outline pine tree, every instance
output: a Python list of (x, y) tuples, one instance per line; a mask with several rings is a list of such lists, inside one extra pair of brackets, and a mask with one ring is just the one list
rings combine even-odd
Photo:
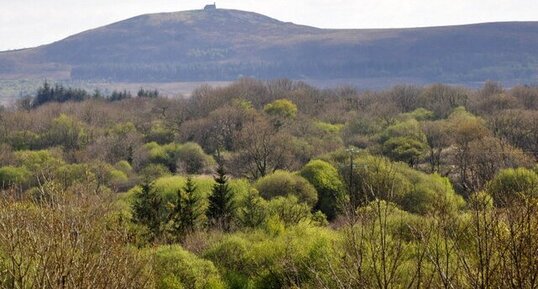
[(162, 199), (153, 188), (151, 183), (147, 182), (143, 184), (140, 192), (136, 194), (132, 207), (132, 222), (146, 226), (150, 230), (154, 237), (156, 237), (160, 234), (163, 217), (163, 212)]
[(198, 224), (202, 214), (200, 211), (200, 199), (196, 194), (197, 187), (191, 177), (188, 177), (185, 186), (182, 190), (178, 190), (176, 200), (168, 221), (172, 223), (171, 229), (176, 238), (180, 239), (184, 238), (188, 234), (194, 232)]
[(215, 178), (214, 176), (215, 183), (212, 189), (212, 193), (209, 197), (209, 205), (207, 213), (207, 217), (211, 225), (228, 232), (230, 230), (235, 208), (234, 199), (234, 192), (229, 186), (228, 179), (223, 164), (219, 160)]

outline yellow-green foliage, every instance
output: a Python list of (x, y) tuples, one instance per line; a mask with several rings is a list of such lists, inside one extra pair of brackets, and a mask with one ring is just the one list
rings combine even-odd
[(19, 165), (24, 167), (33, 173), (38, 173), (51, 170), (63, 164), (64, 162), (58, 154), (54, 153), (50, 150), (40, 150), (38, 151), (21, 151), (15, 152), (15, 157), (16, 161)]
[(344, 126), (345, 125), (339, 124), (333, 124), (325, 122), (319, 121), (317, 121), (314, 123), (316, 127), (317, 128), (326, 133), (328, 133), (335, 134), (340, 133)]
[(278, 99), (268, 104), (264, 107), (264, 111), (270, 115), (286, 118), (293, 118), (296, 116), (297, 112), (297, 106), (291, 101), (287, 99)]
[[(177, 196), (177, 192), (184, 189), (186, 181), (186, 177), (182, 176), (165, 176), (167, 177), (162, 177), (155, 180), (153, 186), (156, 191), (162, 196), (165, 203), (174, 201)], [(197, 187), (196, 192), (201, 199), (202, 208), (206, 208), (208, 204), (207, 199), (211, 193), (214, 182), (213, 178), (209, 176), (196, 176), (192, 179)], [(232, 179), (230, 182), (230, 188), (236, 192), (235, 196), (237, 202), (241, 203), (246, 197), (251, 188), (249, 182), (244, 179)], [(120, 202), (126, 201), (130, 204), (134, 194), (140, 191), (140, 187), (138, 186), (130, 190), (120, 198)], [(123, 204), (122, 207), (126, 207)]]
[(26, 183), (31, 174), (26, 168), (22, 167), (17, 167), (8, 166), (0, 168), (0, 188), (10, 185), (22, 185)]
[(487, 184), (486, 189), (494, 198), (497, 203), (500, 204), (511, 201), (519, 195), (531, 196), (535, 197), (538, 196), (538, 174), (532, 170), (523, 168), (519, 168), (515, 169), (506, 169), (501, 171)]
[[(316, 224), (325, 225), (326, 221), (325, 216), (321, 214), (321, 219), (319, 219), (320, 216), (313, 216), (310, 206), (306, 203), (300, 202), (296, 196), (292, 195), (285, 196), (278, 196), (274, 198), (269, 201), (267, 206), (269, 215), (272, 217), (276, 216), (284, 225), (295, 225), (299, 223), (304, 222)], [(276, 221), (274, 218), (272, 221)]]
[(156, 288), (163, 289), (189, 288), (196, 289), (217, 289), (226, 287), (213, 263), (210, 261), (202, 259), (178, 246), (163, 246), (150, 250), (153, 257), (153, 271), (155, 279)]
[(77, 182), (82, 183), (86, 183), (95, 179), (95, 175), (91, 172), (88, 164), (66, 164), (59, 167), (55, 170), (55, 177), (60, 183), (66, 187), (70, 186)]
[(318, 199), (317, 192), (313, 185), (309, 183), (306, 179), (298, 175), (285, 171), (281, 171), (279, 170), (258, 180), (256, 183), (256, 188), (264, 198), (269, 199), (279, 196), (283, 196), (292, 195), (297, 197), (300, 201), (305, 202), (311, 206), (315, 205)]
[(404, 163), (396, 162), (392, 162), (385, 158), (365, 154), (361, 154), (354, 159), (354, 186), (359, 193), (369, 197), (370, 201), (376, 198), (394, 202), (404, 209), (414, 213), (425, 214), (440, 210), (453, 212), (466, 205), (462, 197), (456, 194), (449, 180), (436, 174), (430, 175), (413, 169)]
[(338, 212), (340, 202), (343, 200), (345, 192), (345, 187), (340, 177), (337, 169), (329, 163), (321, 160), (313, 160), (304, 166), (300, 173), (300, 175), (309, 181), (314, 186), (318, 193), (318, 201), (315, 208), (320, 210), (330, 219), (335, 218)]
[(408, 113), (401, 114), (402, 119), (407, 119), (411, 118), (416, 120), (419, 121), (432, 120), (434, 117), (434, 113), (431, 111), (424, 108), (418, 108), (413, 111)]
[(88, 136), (86, 130), (84, 126), (81, 122), (76, 119), (65, 114), (61, 114), (61, 115), (52, 121), (51, 125), (43, 137), (46, 143), (51, 146), (55, 146), (58, 145), (63, 147), (64, 149), (69, 150), (77, 149), (85, 145), (88, 141)]
[(429, 175), (406, 167), (404, 174), (408, 180), (412, 183), (412, 187), (402, 198), (401, 203), (404, 209), (410, 212), (421, 214), (431, 213), (436, 211), (449, 212), (455, 212), (465, 206), (465, 202), (462, 197), (455, 192), (448, 178), (435, 174)]
[(115, 167), (115, 168), (125, 173), (125, 174), (129, 174), (132, 173), (132, 166), (127, 161), (123, 160), (118, 162), (114, 165)]
[(161, 120), (157, 120), (152, 122), (152, 125), (150, 130), (147, 136), (146, 135), (146, 139), (150, 141), (154, 141), (160, 144), (164, 144), (169, 143), (173, 141), (174, 135), (173, 131), (167, 128)]
[(164, 165), (173, 172), (177, 170), (190, 174), (202, 173), (207, 168), (213, 166), (215, 162), (212, 157), (206, 154), (203, 150), (200, 145), (191, 142), (183, 144), (172, 143), (161, 145), (156, 142), (151, 142), (144, 145), (145, 148), (148, 152), (150, 162)]
[(218, 268), (223, 272), (228, 284), (233, 288), (316, 288), (316, 272), (326, 271), (328, 265), (327, 261), (335, 254), (333, 250), (334, 244), (338, 240), (338, 236), (335, 232), (325, 228), (314, 227), (306, 224), (303, 224), (286, 229), (279, 235), (269, 235), (262, 231), (257, 231), (248, 233), (239, 233), (226, 237), (221, 241), (209, 248), (204, 256), (213, 261)]

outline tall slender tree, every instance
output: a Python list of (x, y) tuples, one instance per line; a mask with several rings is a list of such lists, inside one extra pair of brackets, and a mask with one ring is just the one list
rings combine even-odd
[(132, 222), (146, 226), (150, 231), (154, 237), (157, 237), (161, 232), (164, 210), (162, 200), (158, 193), (153, 188), (152, 183), (146, 182), (142, 185), (141, 191), (135, 195), (135, 198), (132, 207)]
[(178, 190), (177, 197), (172, 210), (169, 216), (169, 222), (171, 222), (171, 226), (172, 232), (177, 239), (181, 240), (190, 233), (194, 232), (200, 221), (200, 218), (203, 214), (200, 209), (200, 198), (196, 195), (197, 187), (192, 178), (189, 176), (183, 189), (184, 190)]
[(235, 209), (234, 198), (234, 192), (229, 186), (228, 178), (224, 167), (221, 160), (219, 159), (215, 178), (214, 176), (215, 183), (212, 189), (212, 193), (209, 197), (209, 206), (207, 212), (207, 216), (210, 225), (226, 231), (230, 231)]

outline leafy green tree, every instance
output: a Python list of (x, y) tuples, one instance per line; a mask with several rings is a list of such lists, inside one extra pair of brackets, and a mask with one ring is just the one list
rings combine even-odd
[(246, 198), (238, 209), (238, 221), (241, 226), (251, 228), (256, 228), (263, 224), (266, 220), (268, 216), (268, 206), (267, 201), (260, 197), (257, 190), (253, 189), (247, 196)]
[(141, 190), (134, 196), (134, 200), (131, 207), (132, 213), (132, 221), (137, 224), (140, 224), (147, 227), (152, 234), (152, 238), (157, 237), (161, 232), (164, 216), (164, 208), (162, 199), (158, 193), (154, 189), (152, 183), (143, 183), (141, 186)]
[(80, 148), (88, 142), (88, 136), (82, 124), (77, 120), (71, 117), (64, 114), (61, 114), (58, 118), (54, 119), (50, 127), (47, 131), (44, 137), (48, 146), (54, 146), (58, 145), (62, 146), (65, 150), (70, 151), (75, 150)]
[(209, 203), (208, 209), (206, 215), (211, 225), (223, 230), (228, 231), (230, 230), (235, 210), (234, 191), (229, 186), (228, 178), (225, 169), (221, 162), (219, 162), (214, 179), (215, 183), (213, 186), (212, 192), (208, 199)]
[(421, 157), (426, 153), (427, 147), (426, 138), (417, 120), (413, 119), (409, 119), (409, 120), (389, 126), (381, 135), (382, 148), (385, 155), (389, 156), (391, 159), (405, 162), (412, 166), (416, 164)]
[(182, 170), (188, 174), (192, 174), (201, 173), (208, 167), (214, 165), (214, 159), (203, 151), (202, 147), (196, 143), (189, 142), (181, 145), (178, 151), (178, 169)]
[(221, 278), (218, 271), (212, 262), (198, 257), (194, 254), (184, 249), (177, 245), (171, 246), (161, 246), (152, 252), (154, 263), (152, 264), (155, 270), (152, 270), (155, 280), (157, 289), (167, 289), (171, 288), (176, 289), (184, 288), (201, 289), (222, 289), (227, 288)]
[(427, 174), (407, 168), (401, 171), (412, 184), (410, 188), (398, 201), (399, 205), (408, 212), (420, 214), (424, 215), (436, 213), (452, 214), (464, 207), (465, 202), (461, 196), (456, 194), (448, 178), (435, 174)]
[(285, 118), (295, 118), (295, 117), (297, 113), (297, 106), (291, 101), (287, 99), (279, 99), (279, 100), (272, 101), (274, 102), (268, 104), (264, 107), (264, 111), (268, 114), (274, 116)]
[(311, 208), (318, 202), (318, 194), (314, 186), (308, 182), (309, 181), (299, 175), (291, 173), (287, 171), (281, 171), (279, 170), (258, 180), (255, 186), (262, 196), (266, 199), (271, 199), (280, 196), (292, 195), (297, 197), (299, 201), (307, 203)]
[(538, 174), (532, 170), (521, 168), (515, 169), (506, 169), (499, 172), (486, 186), (486, 191), (492, 195), (496, 204), (502, 206), (506, 205), (515, 200), (523, 196), (527, 196), (538, 197)]
[(21, 185), (27, 182), (28, 179), (31, 175), (29, 171), (23, 167), (17, 167), (8, 166), (0, 168), (0, 188), (6, 187), (14, 185)]
[(297, 106), (291, 101), (287, 99), (280, 99), (268, 104), (263, 108), (265, 112), (272, 117), (272, 122), (275, 128), (280, 128), (290, 120), (295, 119), (297, 112)]
[(202, 215), (200, 199), (197, 194), (197, 187), (192, 178), (193, 177), (188, 176), (183, 190), (178, 190), (176, 199), (169, 217), (169, 222), (171, 222), (172, 233), (174, 234), (176, 238), (181, 239), (186, 235), (194, 232), (200, 221)]
[(313, 160), (304, 166), (300, 173), (300, 175), (309, 181), (315, 188), (318, 193), (318, 201), (314, 209), (319, 210), (325, 214), (329, 220), (334, 219), (338, 213), (340, 203), (343, 199), (345, 195), (345, 187), (340, 177), (338, 170), (328, 162), (321, 160)]

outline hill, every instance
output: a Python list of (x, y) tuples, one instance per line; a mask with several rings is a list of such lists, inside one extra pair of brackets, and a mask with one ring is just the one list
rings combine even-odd
[(0, 79), (39, 78), (81, 80), (102, 80), (116, 82), (159, 82), (232, 80), (242, 76), (262, 78), (280, 78), (329, 80), (338, 79), (407, 79), (411, 82), (449, 82), (454, 83), (479, 82), (490, 79), (506, 82), (535, 82), (538, 78), (538, 22), (495, 23), (442, 27), (399, 29), (322, 29), (283, 22), (255, 13), (233, 10), (217, 9), (143, 15), (75, 35), (51, 44), (24, 50), (0, 52)]

